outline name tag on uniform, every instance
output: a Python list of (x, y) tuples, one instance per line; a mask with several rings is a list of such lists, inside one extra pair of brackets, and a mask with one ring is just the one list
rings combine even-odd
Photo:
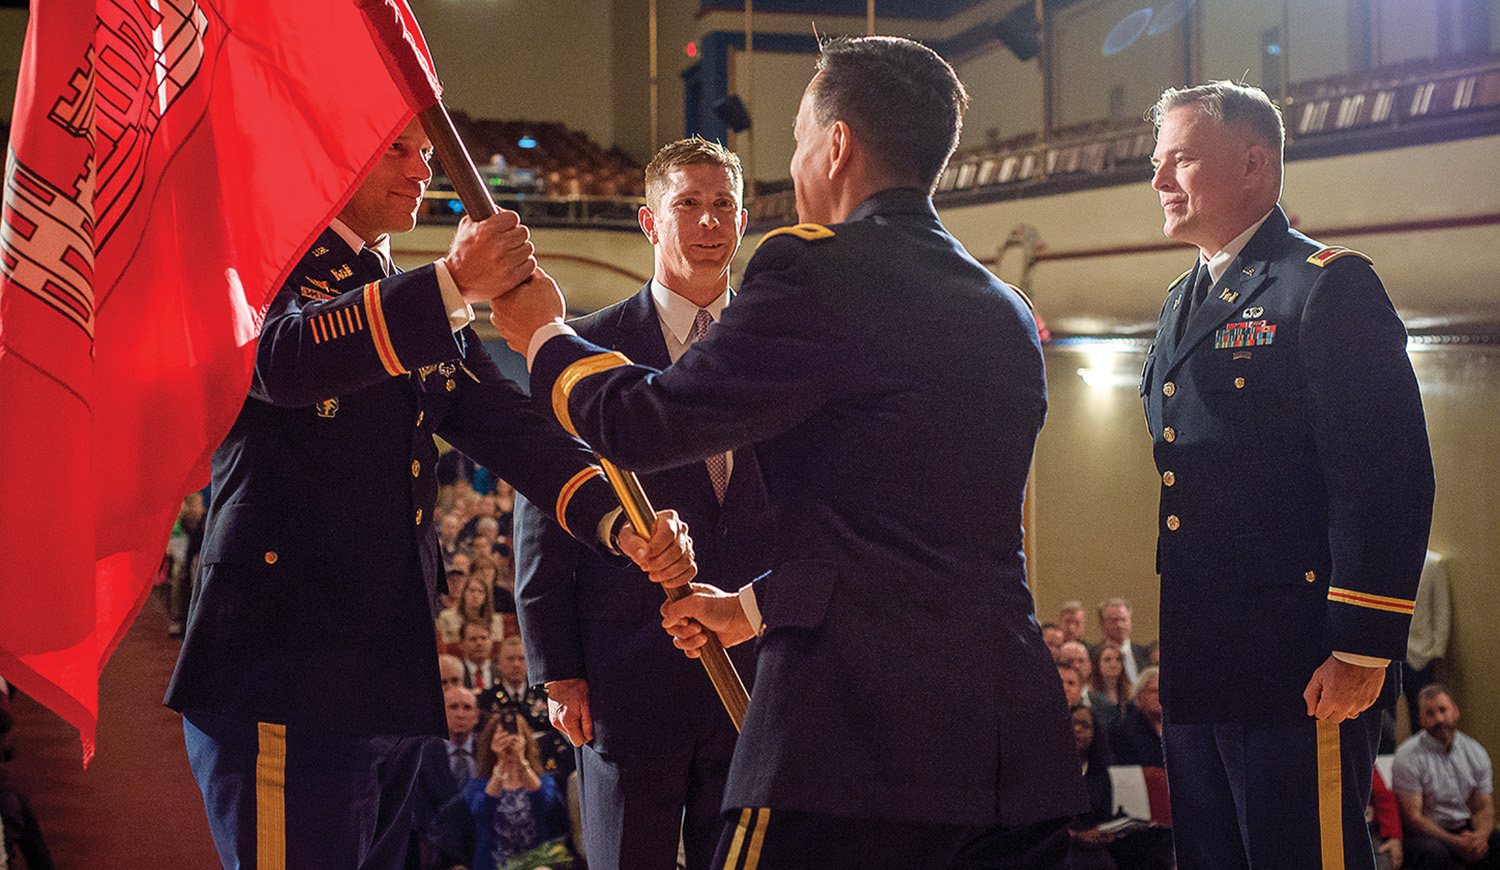
[(1214, 333), (1214, 349), (1237, 348), (1269, 345), (1273, 343), (1277, 325), (1269, 324), (1263, 320), (1251, 321), (1229, 322)]

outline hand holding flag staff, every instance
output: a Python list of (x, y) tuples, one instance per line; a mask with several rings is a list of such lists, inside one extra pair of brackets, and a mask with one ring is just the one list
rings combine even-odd
[[(475, 221), (497, 215), (497, 209), (440, 99), (441, 88), (415, 19), (402, 0), (356, 0), (377, 43), (381, 46), (392, 77), (419, 119), (464, 208)], [(698, 654), (736, 729), (740, 727), (750, 700), (741, 680), (719, 640), (708, 632), (708, 641)], [(657, 517), (635, 474), (623, 470), (600, 457), (599, 462), (616, 493), (633, 528), (643, 535), (650, 535)], [(676, 601), (691, 593), (687, 585), (664, 588), (669, 599)]]

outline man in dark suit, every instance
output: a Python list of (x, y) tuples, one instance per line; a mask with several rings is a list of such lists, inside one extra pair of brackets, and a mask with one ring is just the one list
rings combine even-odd
[[(490, 298), (529, 277), (535, 265), (526, 230), (511, 211), (460, 226), (447, 256), (410, 272), (390, 276), (388, 234), (411, 229), (428, 179), (430, 144), (415, 121), (398, 134), (328, 229), (320, 235), (271, 303), (262, 327), (250, 392), (232, 429), (212, 458), (213, 493), (187, 631), (165, 703), (183, 714), (189, 759), (202, 790), (216, 846), (226, 866), (401, 867), (414, 814), (415, 780), (424, 743), (447, 730), (432, 645), (441, 563), (435, 528), (437, 434), (550, 505), (565, 525), (590, 538), (616, 500), (585, 447), (564, 435), (500, 374), (471, 328), (469, 302)], [(639, 539), (627, 533), (621, 543), (650, 567), (672, 563), (674, 519), (653, 540), (663, 559), (641, 556)]]
[[(689, 870), (708, 870), (723, 827), (720, 806), (737, 733), (703, 668), (678, 652), (660, 626), (661, 591), (639, 575), (602, 559), (566, 534), (541, 508), (521, 498), (516, 511), (517, 601), (531, 682), (546, 684), (552, 723), (577, 745), (585, 850), (593, 870), (669, 870), (676, 866), (680, 831)], [(664, 146), (646, 168), (646, 205), (639, 210), (641, 227), (654, 248), (655, 278), (633, 297), (570, 324), (581, 337), (653, 368), (666, 368), (719, 316), (730, 299), (729, 270), (748, 217), (742, 207), (742, 172), (738, 158), (722, 146), (693, 137)], [(674, 508), (693, 532), (699, 580), (732, 591), (763, 571), (763, 543), (754, 531), (764, 523), (768, 508), (752, 451), (741, 451), (641, 476), (642, 486), (655, 505)], [(730, 651), (742, 678), (749, 682), (754, 655), (746, 646)]]
[(1260, 90), (1222, 82), (1164, 94), (1153, 113), (1158, 129), (1154, 183), (1165, 213), (1165, 235), (1199, 248), (1199, 262), (1170, 288), (1141, 386), (1161, 487), (1159, 538), (1163, 730), (1178, 862), (1180, 868), (1371, 868), (1374, 858), (1364, 820), (1381, 709), (1394, 702), (1411, 613), (1429, 528), (1435, 486), (1420, 397), (1406, 350), (1406, 333), (1367, 257), (1344, 248), (1326, 247), (1291, 229), (1279, 206), (1284, 134), (1279, 111)]
[(1125, 673), (1132, 683), (1139, 679), (1139, 673), (1151, 665), (1149, 649), (1131, 640), (1132, 621), (1132, 607), (1126, 599), (1116, 597), (1104, 600), (1097, 610), (1104, 642), (1113, 642), (1120, 647)]
[(1021, 548), (1021, 498), (1046, 400), (1036, 323), (1023, 297), (973, 260), (939, 222), (929, 195), (956, 142), (967, 95), (946, 61), (910, 40), (872, 37), (826, 43), (796, 118), (792, 172), (801, 224), (766, 236), (718, 326), (663, 372), (635, 365), (567, 333), (560, 296), (539, 271), (536, 286), (496, 299), (493, 320), (512, 346), (530, 350), (532, 393), (605, 456), (627, 468), (650, 471), (754, 449), (772, 505), (771, 571), (735, 594), (704, 585), (664, 610), (679, 647), (697, 650), (699, 620), (731, 646), (758, 636), (755, 686), (730, 772), (724, 807), (732, 814), (715, 864), (775, 868), (1014, 866), (1043, 843), (1067, 846), (1060, 818), (1085, 808), (1065, 704), (1033, 613)]

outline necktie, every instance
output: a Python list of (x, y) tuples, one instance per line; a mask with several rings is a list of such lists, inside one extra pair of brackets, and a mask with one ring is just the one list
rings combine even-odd
[(470, 776), (469, 751), (465, 746), (459, 745), (453, 753), (451, 760), (451, 767), (453, 774), (460, 784), (466, 783)]
[(1177, 322), (1177, 339), (1180, 341), (1193, 311), (1200, 306), (1205, 300), (1213, 282), (1209, 271), (1206, 265), (1200, 262), (1196, 268), (1192, 287), (1184, 296)]
[[(708, 457), (705, 461), (717, 499), (722, 504), (727, 487), (729, 474), (727, 460), (725, 454), (716, 454)], [(702, 338), (713, 324), (713, 318), (707, 309), (699, 308), (693, 326), (688, 337), (689, 345)]]
[(384, 259), (379, 254), (375, 249), (366, 246), (362, 248), (358, 254), (358, 259), (365, 265), (367, 269), (372, 270), (384, 278), (389, 275)]

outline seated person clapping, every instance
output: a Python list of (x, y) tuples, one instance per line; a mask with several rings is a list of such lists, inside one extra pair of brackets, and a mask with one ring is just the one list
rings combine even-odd
[(553, 778), (543, 774), (538, 746), (525, 719), (512, 709), (501, 709), (485, 727), (479, 739), (478, 776), (469, 780), (464, 789), (464, 798), (476, 823), (477, 837), (473, 868), (502, 868), (513, 862), (533, 866), (527, 860), (545, 852), (547, 866), (559, 870), (571, 864), (565, 841), (570, 827), (565, 797)]

